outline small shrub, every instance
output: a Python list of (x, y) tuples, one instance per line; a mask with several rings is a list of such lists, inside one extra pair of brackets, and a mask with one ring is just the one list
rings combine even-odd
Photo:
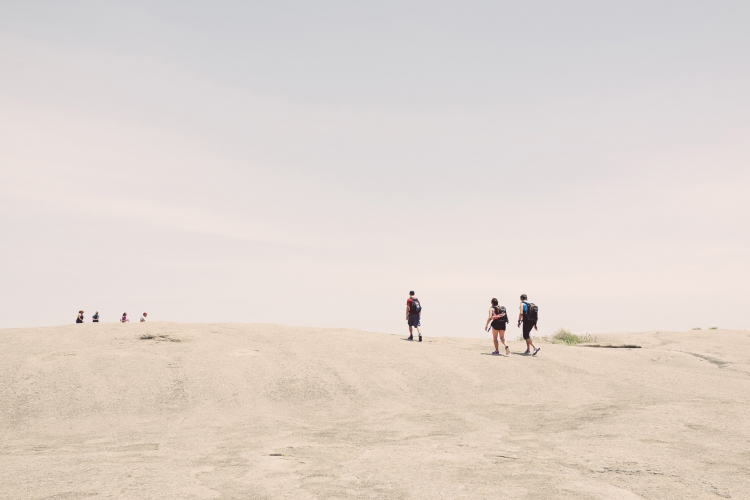
[(717, 330), (717, 327), (711, 327), (708, 329), (713, 330)]
[(550, 337), (550, 342), (558, 344), (575, 345), (582, 343), (588, 343), (595, 342), (596, 338), (590, 334), (586, 334), (581, 336), (575, 334), (564, 328), (560, 328)]
[(699, 327), (694, 327), (696, 328), (692, 328), (692, 330), (701, 330), (701, 328)]
[(563, 328), (559, 328), (552, 336), (552, 342), (558, 344), (575, 345), (581, 342), (581, 338), (568, 330)]

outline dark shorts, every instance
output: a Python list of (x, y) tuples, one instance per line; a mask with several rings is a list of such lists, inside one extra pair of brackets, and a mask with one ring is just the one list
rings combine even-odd
[(530, 339), (530, 333), (536, 324), (536, 322), (528, 321), (524, 321), (522, 325), (523, 333), (523, 338), (527, 340)]
[(416, 313), (417, 314), (411, 313), (410, 313), (408, 317), (408, 325), (411, 327), (417, 327), (421, 326), (420, 323), (420, 314)]
[(506, 330), (506, 322), (501, 320), (493, 320), (491, 323), (491, 327), (496, 330), (502, 330), (502, 331)]

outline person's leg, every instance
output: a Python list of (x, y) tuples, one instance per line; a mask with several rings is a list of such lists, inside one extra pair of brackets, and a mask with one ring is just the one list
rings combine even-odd
[(495, 353), (499, 352), (498, 337), (499, 331), (493, 328), (492, 329), (493, 340), (494, 348), (494, 353)]
[(409, 324), (409, 339), (413, 339), (413, 337), (412, 328), (413, 328), (411, 324)]
[(530, 332), (533, 327), (533, 325), (528, 322), (523, 322), (522, 326), (523, 330), (523, 337), (526, 342), (527, 346), (525, 353), (525, 354), (529, 354), (530, 352), (531, 336)]
[[(530, 332), (529, 337), (529, 343), (530, 345), (533, 349), (533, 354), (536, 355), (539, 350), (533, 343), (533, 341)], [(532, 328), (536, 325), (535, 322), (533, 326), (532, 324)], [(531, 333), (531, 328), (530, 331)]]
[[(505, 338), (505, 330), (498, 330), (500, 341), (504, 347), (505, 349), (505, 354), (509, 356), (509, 348), (506, 343)], [(498, 346), (496, 341), (495, 346), (496, 350), (498, 350)]]

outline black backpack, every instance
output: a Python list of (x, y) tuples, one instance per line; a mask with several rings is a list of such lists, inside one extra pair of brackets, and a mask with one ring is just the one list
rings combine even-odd
[(526, 311), (524, 315), (524, 320), (532, 321), (536, 322), (538, 319), (538, 307), (533, 303), (528, 302), (524, 302), (527, 306)]
[(410, 307), (409, 312), (413, 314), (416, 314), (421, 313), (421, 305), (418, 298), (413, 298), (410, 304)]
[(505, 313), (505, 316), (504, 316), (500, 318), (496, 318), (502, 322), (509, 322), (509, 321), (506, 308), (503, 306), (493, 306), (493, 311), (495, 316)]

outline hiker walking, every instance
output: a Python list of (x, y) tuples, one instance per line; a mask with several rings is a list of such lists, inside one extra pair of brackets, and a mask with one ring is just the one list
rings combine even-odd
[(488, 317), (485, 326), (485, 331), (487, 328), (491, 321), (491, 326), (495, 351), (491, 354), (495, 355), (499, 355), (499, 350), (498, 337), (500, 338), (500, 342), (504, 345), (506, 357), (511, 353), (505, 341), (505, 334), (506, 326), (509, 321), (506, 309), (504, 306), (498, 306), (498, 298), (492, 298)]
[(422, 308), (418, 298), (415, 295), (415, 291), (410, 291), (409, 294), (406, 305), (406, 317), (409, 328), (409, 336), (407, 340), (412, 341), (413, 337), (412, 329), (416, 328), (418, 335), (418, 341), (422, 343), (422, 337), (420, 328), (421, 322), (420, 323), (421, 310)]
[(538, 314), (538, 308), (535, 304), (527, 302), (527, 295), (523, 293), (520, 297), (521, 302), (519, 310), (518, 327), (520, 327), (523, 321), (523, 337), (527, 344), (527, 348), (524, 354), (531, 354), (530, 349), (533, 348), (534, 350), (532, 355), (536, 355), (540, 349), (535, 346), (531, 338), (531, 330), (534, 329), (538, 330), (537, 326)]

